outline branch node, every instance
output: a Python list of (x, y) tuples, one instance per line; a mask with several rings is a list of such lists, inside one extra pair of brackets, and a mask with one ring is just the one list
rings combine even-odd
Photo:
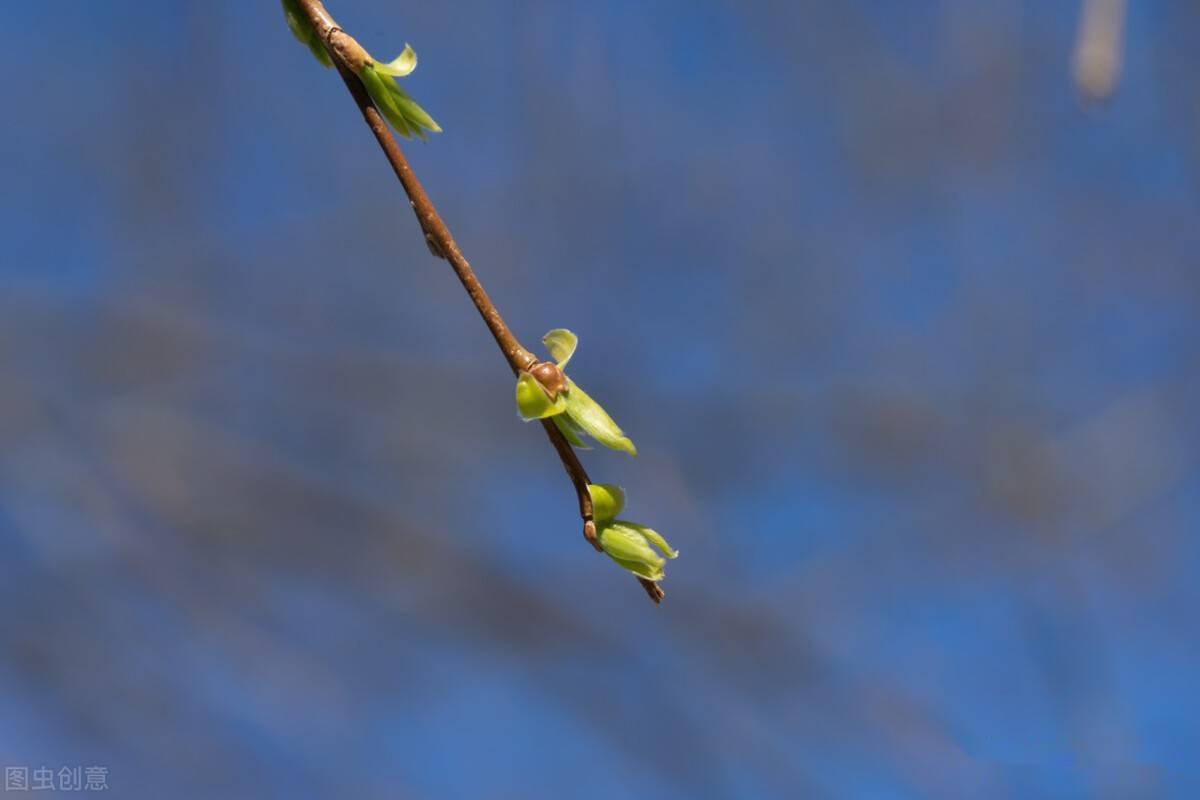
[(596, 525), (592, 519), (584, 519), (583, 532), (584, 537), (593, 547), (596, 551), (602, 551), (597, 532)]
[(447, 259), (446, 253), (433, 235), (426, 231), (424, 235), (425, 242), (430, 253), (435, 257), (443, 260)]

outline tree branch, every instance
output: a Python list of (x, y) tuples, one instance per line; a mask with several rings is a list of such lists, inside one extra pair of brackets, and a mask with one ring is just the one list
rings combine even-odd
[[(374, 105), (357, 74), (370, 57), (357, 41), (338, 26), (320, 0), (297, 0), (297, 4), (325, 44), (340, 75), (408, 197), (431, 254), (448, 262), (480, 314), (513, 372), (527, 371), (540, 361), (523, 347), (505, 323), (499, 311), (489, 297), (409, 164), (387, 123)], [(585, 538), (596, 550), (600, 550), (588, 486), (590, 479), (570, 444), (549, 419), (542, 421), (543, 427), (575, 489)], [(658, 604), (665, 594), (657, 583), (639, 578), (639, 582), (652, 600)]]

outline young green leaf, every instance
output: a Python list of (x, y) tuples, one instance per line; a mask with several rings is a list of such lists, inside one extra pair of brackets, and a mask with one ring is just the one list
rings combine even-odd
[(443, 132), (440, 127), (425, 110), (418, 105), (395, 81), (385, 82), (394, 101), (403, 114), (410, 127), (414, 129), (421, 138), (425, 138), (424, 130), (435, 132)]
[(380, 75), (374, 68), (373, 64), (367, 64), (359, 75), (360, 79), (379, 111), (397, 131), (402, 137), (409, 138), (409, 134), (407, 124), (391, 99), (391, 95), (384, 81), (392, 79)]
[(610, 484), (589, 484), (588, 489), (593, 503), (593, 519), (598, 523), (611, 521), (621, 512), (625, 504), (625, 493), (621, 487)]
[(631, 440), (626, 436), (602, 407), (568, 378), (566, 413), (574, 424), (602, 444), (612, 449), (622, 450), (636, 457), (637, 451)]
[(377, 62), (376, 67), (380, 72), (395, 77), (404, 77), (410, 74), (417, 67), (417, 57), (410, 45), (406, 43), (403, 51), (392, 61), (385, 64)]
[(633, 559), (626, 559), (610, 554), (610, 558), (616, 563), (623, 568), (634, 574), (635, 576), (656, 582), (662, 581), (665, 577), (665, 572), (661, 563), (656, 565)]
[(667, 557), (671, 559), (677, 558), (679, 554), (678, 550), (673, 550), (662, 536), (654, 530), (639, 524), (623, 520), (615, 520), (617, 524), (624, 526), (639, 533)]
[(638, 531), (620, 522), (613, 522), (599, 526), (598, 538), (602, 550), (621, 566), (638, 576), (653, 581), (661, 581), (665, 576), (663, 569), (665, 561), (652, 548), (644, 536)]
[(584, 432), (565, 413), (553, 417), (552, 420), (559, 430), (572, 446), (584, 450), (590, 450), (591, 446), (586, 443), (583, 438)]
[(578, 339), (574, 333), (565, 329), (557, 329), (549, 331), (544, 337), (542, 341), (550, 354), (560, 368), (565, 368), (577, 347)]
[(287, 24), (294, 37), (308, 48), (319, 63), (326, 67), (332, 67), (332, 61), (320, 38), (294, 0), (281, 0)]
[(426, 138), (425, 131), (442, 132), (437, 123), (399, 87), (391, 76), (380, 72), (376, 63), (372, 62), (365, 66), (359, 76), (376, 106), (398, 134), (405, 138), (416, 136), (422, 139)]
[(563, 413), (566, 409), (567, 399), (563, 394), (552, 400), (544, 389), (533, 376), (526, 372), (521, 372), (517, 380), (515, 394), (518, 412), (522, 419), (527, 421), (549, 417)]

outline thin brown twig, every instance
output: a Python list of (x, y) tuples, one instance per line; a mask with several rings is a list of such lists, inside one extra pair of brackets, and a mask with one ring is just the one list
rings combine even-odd
[[(584, 522), (584, 536), (597, 551), (601, 550), (594, 521), (590, 491), (587, 489), (590, 480), (576, 453), (550, 419), (542, 419), (542, 424), (563, 465), (575, 488), (580, 504), (580, 515)], [(656, 582), (638, 577), (638, 581), (652, 601), (659, 604), (666, 594)]]
[[(474, 304), (514, 373), (531, 369), (539, 360), (520, 344), (489, 297), (407, 161), (388, 125), (373, 103), (356, 74), (370, 57), (357, 41), (338, 26), (320, 0), (297, 0), (298, 5), (325, 44), (339, 73), (408, 197), (431, 253), (449, 263)], [(542, 420), (543, 427), (575, 489), (586, 540), (596, 549), (600, 550), (588, 486), (590, 479), (570, 444), (550, 420)], [(654, 603), (660, 603), (665, 594), (657, 583), (638, 577), (639, 582)]]

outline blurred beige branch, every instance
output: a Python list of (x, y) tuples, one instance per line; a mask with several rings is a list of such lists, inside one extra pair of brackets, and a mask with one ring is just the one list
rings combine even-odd
[(1073, 73), (1076, 84), (1083, 94), (1093, 100), (1106, 100), (1112, 93), (1120, 76), (1122, 64), (1123, 36), (1126, 7), (1125, 0), (1083, 0), (1078, 35), (1073, 56)]

